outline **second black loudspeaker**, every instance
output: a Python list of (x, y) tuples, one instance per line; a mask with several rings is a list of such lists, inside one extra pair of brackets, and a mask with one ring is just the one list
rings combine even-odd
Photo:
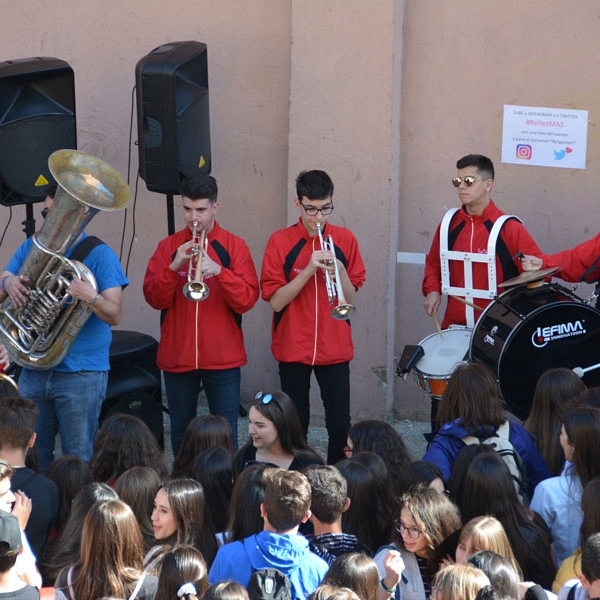
[(48, 168), (48, 158), (56, 149), (77, 149), (75, 114), (74, 72), (69, 64), (60, 59), (48, 57), (34, 57), (0, 62), (0, 202), (6, 206), (43, 201), (45, 196), (45, 186), (54, 181)]
[(199, 174), (209, 174), (211, 169), (207, 44), (193, 41), (168, 43), (158, 47), (140, 60), (136, 66), (136, 85), (139, 161), (140, 174), (148, 190), (165, 194), (178, 194), (183, 179)]

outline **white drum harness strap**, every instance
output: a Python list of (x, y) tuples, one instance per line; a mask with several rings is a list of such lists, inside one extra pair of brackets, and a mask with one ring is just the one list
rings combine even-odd
[[(448, 249), (448, 240), (452, 218), (460, 208), (454, 208), (447, 210), (440, 227), (440, 249), (442, 293), (448, 295), (463, 296), (469, 303), (474, 304), (474, 299), (481, 298), (493, 300), (497, 295), (496, 242), (505, 222), (510, 219), (516, 219), (521, 222), (518, 218), (511, 215), (503, 215), (494, 222), (488, 238), (487, 252), (483, 254), (461, 251), (456, 251)], [(474, 289), (473, 284), (473, 262), (487, 264), (488, 282), (488, 289)], [(450, 281), (450, 260), (463, 261), (464, 273), (464, 287), (451, 286)], [(473, 328), (475, 322), (474, 308), (467, 304), (465, 310), (467, 327)]]

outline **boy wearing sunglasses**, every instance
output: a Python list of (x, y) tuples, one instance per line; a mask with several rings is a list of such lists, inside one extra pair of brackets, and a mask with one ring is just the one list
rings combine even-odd
[(456, 190), (462, 207), (448, 210), (436, 231), (426, 261), (422, 290), (425, 297), (424, 306), (427, 313), (432, 316), (440, 307), (442, 294), (449, 295), (446, 310), (441, 326), (443, 330), (451, 325), (465, 325), (472, 328), (483, 310), (497, 295), (497, 284), (516, 276), (523, 270), (519, 259), (524, 254), (539, 255), (538, 246), (517, 217), (506, 215), (495, 205), (491, 198), (494, 181), (494, 168), (491, 159), (481, 155), (467, 155), (457, 161), (457, 175), (451, 181)]
[[(334, 282), (339, 275), (338, 297), (332, 300), (337, 304), (340, 291), (344, 301), (338, 305), (352, 305), (355, 294), (365, 281), (365, 269), (356, 238), (348, 229), (330, 224), (328, 220), (334, 209), (333, 197), (334, 185), (328, 174), (320, 169), (300, 173), (296, 180), (297, 196), (294, 203), (299, 212), (299, 219), (296, 224), (272, 233), (264, 253), (261, 275), (262, 298), (270, 303), (273, 310), (272, 333), (272, 351), (279, 364), (281, 389), (291, 397), (296, 405), (305, 436), (308, 431), (310, 417), (309, 394), (311, 373), (314, 372), (321, 391), (329, 440), (327, 462), (332, 464), (343, 458), (343, 451), (350, 423), (349, 363), (354, 353), (350, 321), (332, 315), (332, 306), (327, 287), (327, 276)], [(321, 247), (321, 238), (330, 239), (334, 242), (335, 258), (330, 249)], [(337, 261), (337, 271), (333, 266)]]

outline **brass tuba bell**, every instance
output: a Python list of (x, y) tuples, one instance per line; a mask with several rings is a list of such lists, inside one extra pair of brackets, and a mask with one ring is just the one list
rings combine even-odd
[(91, 309), (82, 301), (74, 299), (66, 292), (71, 280), (84, 274), (96, 290), (97, 284), (92, 273), (82, 262), (68, 260), (65, 255), (97, 212), (122, 210), (130, 203), (130, 192), (125, 181), (117, 171), (96, 157), (74, 150), (58, 150), (48, 158), (49, 169), (58, 185), (54, 201), (39, 232), (33, 236), (33, 243), (18, 274), (28, 276), (29, 295), (23, 307), (14, 307), (9, 297), (2, 302), (0, 318), (0, 338), (7, 348), (12, 360), (19, 365), (34, 369), (52, 369), (63, 360), (91, 313)]

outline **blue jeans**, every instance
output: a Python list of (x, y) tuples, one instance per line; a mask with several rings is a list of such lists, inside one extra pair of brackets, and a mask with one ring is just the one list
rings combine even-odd
[(223, 416), (227, 419), (232, 429), (234, 446), (236, 451), (238, 447), (237, 436), (237, 423), (239, 411), (240, 387), (241, 373), (239, 367), (230, 369), (214, 370), (201, 369), (179, 373), (163, 371), (164, 379), (171, 424), (171, 443), (174, 457), (176, 456), (188, 424), (197, 414), (197, 400), (202, 386), (206, 394), (209, 409), (211, 414)]
[(310, 419), (310, 385), (311, 373), (314, 371), (320, 390), (325, 412), (326, 427), (328, 434), (328, 453), (327, 460), (328, 464), (334, 464), (344, 458), (343, 450), (346, 443), (348, 431), (350, 427), (350, 399), (349, 362), (326, 365), (309, 365), (298, 363), (289, 363), (279, 362), (279, 370), (281, 389), (291, 397), (296, 407), (305, 436), (307, 435)]
[(53, 459), (56, 433), (60, 434), (62, 454), (74, 454), (89, 462), (92, 455), (94, 439), (98, 429), (98, 420), (102, 404), (105, 398), (109, 371), (89, 371), (71, 372), (23, 370), (19, 380), (19, 394), (35, 403), (38, 408), (36, 447), (42, 473), (46, 471)]

